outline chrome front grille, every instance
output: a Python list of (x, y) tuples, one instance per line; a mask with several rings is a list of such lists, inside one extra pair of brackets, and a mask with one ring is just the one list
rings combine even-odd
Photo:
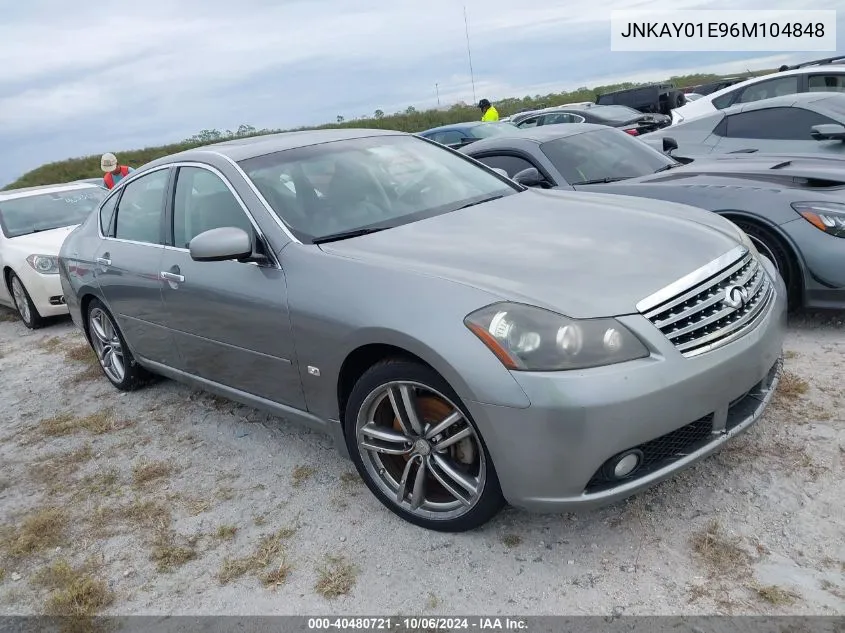
[[(638, 308), (675, 346), (685, 357), (694, 356), (711, 350), (735, 340), (755, 326), (773, 299), (775, 291), (772, 281), (759, 260), (745, 249), (741, 248), (725, 257), (721, 258), (639, 304)], [(671, 296), (664, 297), (671, 288)], [(678, 283), (686, 287), (678, 289)]]

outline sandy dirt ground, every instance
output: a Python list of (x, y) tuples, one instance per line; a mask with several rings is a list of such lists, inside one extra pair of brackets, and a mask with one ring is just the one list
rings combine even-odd
[(480, 531), (458, 535), (431, 533), (406, 524), (381, 506), (362, 485), (351, 463), (337, 455), (327, 437), (242, 406), (164, 380), (131, 395), (117, 392), (100, 373), (82, 337), (67, 319), (32, 333), (0, 309), (0, 614), (65, 613), (90, 614), (604, 614), (845, 614), (845, 394), (842, 389), (845, 360), (845, 314), (802, 315), (791, 322), (782, 388), (762, 421), (716, 455), (646, 493), (615, 506), (577, 515), (537, 516), (509, 508)]

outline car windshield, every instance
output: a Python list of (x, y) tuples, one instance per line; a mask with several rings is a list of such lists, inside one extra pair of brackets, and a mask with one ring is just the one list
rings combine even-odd
[(626, 122), (638, 117), (642, 116), (642, 113), (626, 106), (614, 105), (609, 105), (605, 106), (594, 106), (588, 110), (595, 116), (603, 120), (614, 122)]
[(607, 128), (563, 137), (541, 144), (540, 148), (569, 184), (575, 184), (606, 180), (618, 180), (650, 175), (667, 166), (676, 164), (675, 160), (668, 157), (639, 140), (615, 128)]
[(517, 126), (509, 122), (488, 122), (474, 126), (471, 130), (473, 138), (488, 138), (496, 136), (501, 136), (506, 134), (513, 133), (518, 129)]
[(55, 190), (49, 193), (30, 193), (0, 202), (0, 227), (7, 239), (38, 232), (75, 225), (82, 223), (104, 198), (108, 192), (104, 189), (97, 187), (87, 187), (62, 190)]
[(276, 213), (300, 241), (313, 242), (342, 233), (373, 229), (389, 228), (454, 211), (463, 207), (521, 191), (483, 168), (445, 148), (412, 136), (398, 135), (378, 136), (325, 143), (273, 153), (245, 160), (239, 163)]

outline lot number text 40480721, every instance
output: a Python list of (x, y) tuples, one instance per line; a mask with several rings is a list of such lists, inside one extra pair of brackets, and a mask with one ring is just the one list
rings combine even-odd
[(422, 616), (424, 617), (340, 617), (308, 618), (308, 630), (347, 630), (370, 631), (391, 631), (395, 629), (407, 631), (422, 630), (460, 631), (458, 630), (523, 631), (527, 630), (527, 624), (524, 619), (505, 617), (479, 617), (475, 618)]

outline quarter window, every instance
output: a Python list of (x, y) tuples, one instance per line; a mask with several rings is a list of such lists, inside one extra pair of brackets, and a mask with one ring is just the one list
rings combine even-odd
[(190, 241), (199, 234), (212, 229), (226, 227), (242, 228), (249, 235), (254, 235), (254, 229), (242, 206), (226, 184), (220, 177), (207, 169), (195, 167), (180, 167), (178, 171), (174, 198), (172, 223), (173, 245), (179, 248), (188, 248)]
[(845, 75), (841, 74), (818, 74), (808, 76), (808, 92), (845, 92)]
[(749, 103), (764, 99), (793, 94), (799, 92), (798, 75), (791, 75), (793, 76), (780, 77), (755, 83), (744, 88), (736, 103)]
[(775, 140), (812, 140), (811, 131), (811, 126), (836, 122), (816, 112), (796, 107), (780, 107), (752, 111), (735, 114), (727, 117), (727, 125), (726, 136), (732, 138), (762, 139)]
[(116, 221), (114, 237), (121, 239), (144, 243), (157, 244), (161, 243), (161, 219), (164, 200), (164, 194), (169, 178), (169, 169), (160, 169), (141, 177), (126, 185), (117, 206)]
[(536, 166), (527, 160), (516, 156), (508, 155), (493, 155), (476, 158), (479, 161), (492, 168), (504, 169), (507, 172), (509, 177), (511, 177), (523, 170)]
[(113, 221), (114, 211), (117, 200), (120, 196), (117, 194), (108, 199), (102, 206), (99, 211), (100, 219), (100, 223), (102, 234), (107, 237), (114, 237), (113, 228), (114, 230)]

